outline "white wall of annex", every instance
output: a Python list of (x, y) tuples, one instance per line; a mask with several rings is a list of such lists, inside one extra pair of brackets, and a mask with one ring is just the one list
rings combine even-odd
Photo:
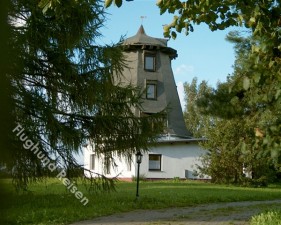
[[(114, 163), (110, 167), (110, 172), (111, 173), (107, 174), (103, 167), (103, 158), (101, 155), (98, 159), (97, 155), (95, 158), (95, 166), (94, 170), (91, 170), (93, 172), (91, 176), (96, 177), (95, 173), (100, 174), (102, 174), (109, 178), (116, 177), (118, 174), (118, 178), (133, 178), (131, 177), (135, 175), (135, 163), (134, 161), (135, 157), (132, 157), (132, 162), (130, 162), (131, 166), (129, 166), (129, 162), (123, 157), (120, 158), (116, 156), (112, 157), (114, 158)], [(84, 167), (88, 170), (90, 170), (90, 157), (91, 154), (95, 154), (94, 151), (90, 150), (89, 148), (85, 148), (84, 151)], [(86, 175), (84, 176), (90, 177), (90, 172), (85, 170), (84, 174)]]
[[(200, 157), (201, 155), (206, 154), (206, 150), (203, 150), (198, 144), (194, 143), (188, 143), (190, 144), (182, 143), (172, 143), (174, 144), (166, 143), (168, 144), (159, 145), (150, 149), (149, 153), (144, 155), (142, 163), (140, 167), (140, 174), (145, 176), (147, 178), (163, 178), (161, 179), (178, 177), (181, 178), (186, 178), (186, 170), (188, 170), (188, 178), (200, 178), (192, 176), (194, 170), (197, 170), (196, 164), (201, 166)], [(161, 167), (161, 171), (149, 171), (149, 158), (148, 154), (162, 154)]]

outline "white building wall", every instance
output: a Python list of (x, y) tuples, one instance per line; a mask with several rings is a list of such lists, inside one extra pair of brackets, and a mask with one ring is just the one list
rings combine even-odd
[[(84, 173), (86, 177), (91, 177), (89, 170), (92, 172), (92, 177), (94, 177), (99, 176), (96, 174), (102, 174), (109, 178), (112, 178), (118, 176), (118, 178), (132, 178), (133, 175), (135, 175), (135, 167), (136, 169), (135, 162), (134, 163), (135, 158), (133, 157), (132, 161), (128, 162), (124, 157), (120, 158), (116, 156), (114, 158), (114, 165), (110, 165), (109, 172), (111, 173), (106, 173), (106, 170), (104, 169), (103, 162), (103, 156), (97, 157), (94, 152), (95, 151), (91, 151), (89, 148), (85, 148), (84, 151), (84, 165), (85, 169), (86, 169)], [(91, 157), (91, 153), (95, 155), (94, 170), (91, 170)]]
[[(140, 165), (140, 176), (143, 176), (147, 178), (164, 179), (171, 179), (177, 177), (182, 178), (198, 179), (202, 177), (193, 176), (195, 170), (197, 170), (197, 165), (201, 165), (200, 158), (201, 155), (206, 154), (206, 150), (204, 150), (196, 143), (181, 143), (174, 142), (170, 143), (163, 143), (151, 148), (149, 152), (143, 154), (142, 162)], [(118, 174), (118, 178), (123, 179), (130, 179), (134, 176), (136, 176), (137, 170), (137, 165), (135, 162), (135, 156), (132, 156), (131, 168), (129, 168), (127, 161), (123, 158), (114, 157), (115, 161), (114, 162), (115, 166), (111, 166), (110, 170), (110, 174), (106, 174), (103, 168), (103, 157), (99, 158), (95, 157), (95, 168), (92, 172), (104, 175), (108, 177), (116, 177)], [(149, 171), (149, 154), (161, 154), (161, 171)], [(85, 168), (90, 170), (90, 154), (94, 153), (85, 147), (84, 155), (85, 161)], [(90, 178), (89, 172), (85, 171), (85, 175)], [(93, 173), (92, 176), (96, 176)]]
[[(147, 178), (158, 178), (162, 179), (179, 177), (180, 178), (194, 178), (200, 178), (193, 176), (193, 171), (198, 170), (196, 165), (202, 165), (199, 159), (201, 155), (206, 154), (206, 151), (200, 148), (200, 146), (196, 143), (164, 143), (166, 144), (158, 145), (150, 149), (149, 153), (144, 155), (142, 163), (140, 169), (140, 174), (145, 176)], [(149, 171), (149, 154), (162, 154), (161, 165), (161, 171)]]

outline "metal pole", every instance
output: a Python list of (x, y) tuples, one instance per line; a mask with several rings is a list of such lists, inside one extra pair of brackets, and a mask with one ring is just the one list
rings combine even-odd
[(136, 197), (137, 199), (139, 196), (139, 173), (140, 167), (140, 163), (138, 163), (137, 176), (137, 184)]

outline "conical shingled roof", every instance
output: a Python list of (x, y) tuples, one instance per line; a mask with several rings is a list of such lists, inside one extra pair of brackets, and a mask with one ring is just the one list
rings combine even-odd
[(149, 45), (163, 47), (167, 47), (167, 41), (166, 39), (156, 38), (146, 35), (143, 25), (141, 25), (136, 35), (133, 36), (125, 40), (123, 44), (126, 45)]
[(146, 34), (143, 26), (141, 25), (138, 31), (135, 35), (124, 40), (123, 45), (125, 50), (139, 49), (150, 49), (148, 50), (155, 49), (159, 49), (160, 51), (165, 53), (169, 55), (171, 59), (173, 59), (177, 57), (177, 52), (176, 50), (172, 48), (167, 46), (168, 39), (167, 41), (167, 39), (151, 37)]

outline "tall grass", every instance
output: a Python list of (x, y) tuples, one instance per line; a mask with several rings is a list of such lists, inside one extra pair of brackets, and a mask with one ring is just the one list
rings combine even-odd
[(251, 225), (281, 225), (281, 211), (279, 210), (277, 211), (272, 211), (264, 212), (260, 214), (253, 217), (252, 217), (251, 221)]
[(84, 220), (120, 212), (124, 212), (139, 209), (158, 209), (168, 207), (174, 207), (189, 206), (204, 203), (258, 200), (278, 199), (281, 195), (281, 190), (280, 185), (272, 186), (265, 188), (249, 188), (230, 186), (216, 185), (208, 183), (190, 181), (140, 182), (140, 197), (137, 202), (135, 199), (136, 187), (136, 182), (129, 183), (121, 182), (117, 183), (116, 192), (108, 193), (100, 193), (92, 194), (88, 193), (86, 187), (77, 182), (78, 189), (89, 199), (89, 203), (85, 206), (71, 193), (65, 187), (62, 182), (56, 179), (50, 179), (46, 182), (33, 184), (28, 192), (18, 194), (14, 192), (10, 180), (6, 181), (5, 185), (9, 192), (9, 199), (7, 204), (6, 213), (7, 216), (5, 224), (10, 225), (40, 225), (57, 225), (68, 224), (75, 221)]

